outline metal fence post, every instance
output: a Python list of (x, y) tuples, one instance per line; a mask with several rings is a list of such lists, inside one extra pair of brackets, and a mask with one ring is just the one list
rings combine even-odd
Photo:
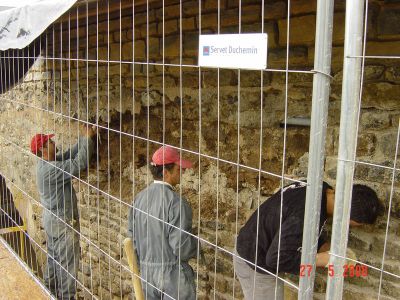
[(364, 10), (365, 0), (346, 0), (346, 15), (345, 36), (342, 93), (339, 145), (335, 197), (334, 215), (333, 219), (331, 245), (331, 253), (330, 262), (334, 267), (335, 275), (328, 278), (326, 299), (342, 299), (343, 287), (343, 269), (344, 259), (336, 255), (344, 257), (346, 252), (347, 244), (354, 170), (354, 162), (356, 154), (358, 123), (358, 117), (360, 105), (361, 72), (363, 35), (363, 30)]
[(307, 182), (308, 182), (306, 198), (303, 235), (301, 263), (306, 264), (313, 265), (312, 271), (310, 276), (300, 277), (298, 299), (312, 299), (315, 273), (315, 257), (317, 250), (322, 188), (324, 170), (325, 144), (330, 87), (330, 81), (332, 42), (332, 35), (334, 4), (334, 0), (319, 0), (317, 4), (316, 34), (315, 43), (315, 52), (314, 65), (315, 73), (313, 79), (313, 86), (312, 107), (309, 151), (308, 174)]

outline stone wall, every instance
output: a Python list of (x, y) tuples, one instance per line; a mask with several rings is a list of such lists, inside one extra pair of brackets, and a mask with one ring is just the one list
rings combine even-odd
[[(179, 1), (169, 1), (164, 10), (158, 3), (150, 3), (149, 12), (142, 6), (135, 7), (134, 23), (131, 8), (115, 11), (111, 10), (107, 21), (106, 6), (99, 4), (100, 17), (86, 17), (85, 7), (73, 10), (47, 31), (43, 56), (21, 83), (5, 95), (0, 111), (1, 153), (0, 172), (14, 182), (10, 187), (21, 200), (16, 204), (28, 219), (29, 232), (39, 245), (46, 245), (40, 225), (41, 211), (35, 186), (35, 158), (30, 154), (27, 146), (32, 135), (39, 131), (56, 133), (56, 141), (65, 148), (75, 141), (78, 133), (77, 119), (100, 125), (97, 156), (86, 173), (74, 182), (78, 192), (81, 221), (82, 263), (79, 276), (80, 282), (90, 291), (104, 299), (128, 298), (132, 289), (128, 274), (120, 264), (127, 264), (122, 254), (121, 243), (125, 234), (128, 206), (137, 192), (144, 188), (151, 179), (147, 169), (148, 157), (158, 146), (154, 142), (162, 142), (203, 154), (200, 159), (197, 155), (183, 152), (185, 156), (195, 161), (195, 168), (184, 173), (180, 190), (193, 206), (194, 224), (200, 237), (229, 251), (233, 250), (235, 234), (255, 208), (279, 187), (281, 181), (276, 175), (284, 173), (297, 178), (306, 176), (309, 128), (288, 127), (286, 135), (281, 125), (284, 119), (287, 92), (287, 117), (309, 117), (311, 108), (312, 75), (303, 73), (289, 73), (287, 90), (285, 85), (287, 14), (286, 1), (267, 1), (262, 19), (260, 1), (242, 1), (241, 32), (260, 32), (262, 21), (268, 35), (268, 72), (248, 71), (201, 69), (196, 68), (199, 27), (203, 33), (218, 33), (218, 1), (202, 1), (200, 18), (198, 1), (183, 1), (181, 20)], [(357, 154), (357, 160), (389, 167), (393, 166), (400, 109), (400, 61), (392, 59), (367, 59), (365, 63), (364, 82)], [(338, 143), (343, 52), (344, 1), (336, 1), (333, 41), (332, 80), (326, 150), (326, 180), (334, 184)], [(313, 64), (316, 1), (294, 0), (291, 5), (289, 69), (310, 70)], [(231, 299), (234, 291), (235, 297), (242, 297), (238, 282), (234, 282), (231, 256), (204, 243), (205, 261), (199, 262), (198, 292), (204, 298)], [(390, 1), (369, 1), (367, 55), (398, 55), (400, 51), (400, 34), (397, 24), (400, 5)], [(363, 261), (380, 268), (386, 225), (386, 215), (381, 217), (377, 225), (351, 232), (349, 242)], [(400, 206), (399, 176), (396, 172), (385, 269), (400, 275), (398, 248)], [(356, 168), (355, 180), (376, 188), (382, 203), (389, 206), (392, 170), (359, 163)], [(369, 277), (346, 279), (345, 298), (376, 298), (380, 274), (371, 270)], [(220, 0), (220, 33), (237, 33), (239, 29), (238, 1)], [(383, 294), (390, 299), (399, 298), (398, 279), (384, 276)], [(316, 282), (317, 292), (323, 293), (327, 275), (320, 273)], [(81, 286), (80, 296), (89, 297)], [(256, 171), (260, 164), (264, 173)], [(221, 158), (219, 162), (209, 156)]]

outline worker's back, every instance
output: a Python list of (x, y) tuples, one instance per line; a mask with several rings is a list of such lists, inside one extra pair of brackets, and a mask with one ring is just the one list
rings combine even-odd
[[(307, 183), (293, 183), (278, 191), (263, 203), (259, 207), (240, 230), (237, 240), (237, 251), (241, 257), (257, 265), (270, 272), (276, 272), (279, 252), (279, 271), (297, 274), (299, 269), (299, 263), (301, 256), (301, 245), (303, 233), (304, 215)], [(324, 182), (322, 191), (321, 208), (319, 228), (320, 236), (318, 243), (318, 249), (325, 241), (325, 233), (321, 230), (327, 218), (326, 211), (326, 190), (331, 187)], [(278, 233), (281, 225), (281, 234)], [(259, 272), (264, 273), (264, 271), (258, 269)], [(281, 210), (281, 199), (283, 204)]]
[(41, 202), (44, 207), (43, 216), (43, 223), (45, 227), (55, 222), (57, 222), (61, 219), (70, 222), (78, 219), (78, 215), (76, 194), (73, 188), (70, 174), (64, 172), (61, 168), (61, 162), (57, 161), (47, 162), (49, 161), (39, 160), (37, 167), (37, 184)]
[(180, 230), (181, 229), (190, 233), (192, 224), (192, 211), (189, 205), (185, 199), (181, 199), (177, 193), (175, 193), (169, 185), (156, 183), (152, 183), (149, 187), (139, 193), (135, 199), (133, 204), (134, 208), (134, 218), (133, 233), (136, 249), (141, 266), (148, 264), (152, 266), (171, 265), (177, 264), (180, 257), (180, 261), (187, 261), (196, 255), (197, 239)]

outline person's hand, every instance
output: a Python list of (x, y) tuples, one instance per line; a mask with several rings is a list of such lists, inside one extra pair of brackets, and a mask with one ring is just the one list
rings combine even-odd
[(354, 266), (358, 263), (354, 260), (357, 260), (357, 257), (353, 250), (349, 248), (347, 248), (346, 253), (346, 258), (348, 258), (350, 259), (346, 259), (346, 260), (345, 264), (349, 266)]
[(316, 254), (316, 266), (319, 267), (327, 267), (329, 263), (330, 256), (329, 251), (323, 251), (325, 252), (320, 252)]

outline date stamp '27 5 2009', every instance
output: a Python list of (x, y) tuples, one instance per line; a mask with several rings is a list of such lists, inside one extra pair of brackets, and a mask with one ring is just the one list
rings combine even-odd
[[(343, 269), (342, 276), (345, 277), (364, 277), (368, 276), (368, 266), (362, 265), (349, 265), (345, 264), (344, 266), (343, 264)], [(306, 276), (310, 276), (312, 271), (313, 266), (308, 264), (304, 264), (300, 265), (300, 271), (299, 276), (302, 277)], [(329, 266), (328, 264), (328, 274), (331, 278), (332, 277), (336, 274), (335, 273), (334, 265), (330, 264)]]

